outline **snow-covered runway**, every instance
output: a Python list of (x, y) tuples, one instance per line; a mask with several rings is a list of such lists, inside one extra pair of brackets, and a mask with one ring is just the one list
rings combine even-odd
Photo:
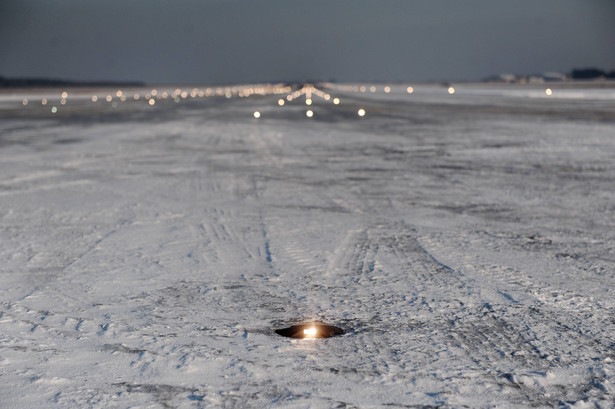
[[(67, 108), (53, 117), (30, 106), (0, 110), (0, 357), (0, 408), (79, 407), (439, 407), (614, 406), (615, 379), (615, 97), (592, 98), (594, 90), (560, 99), (466, 87), (451, 95), (434, 86), (413, 93), (338, 93), (344, 102), (338, 106), (315, 100), (313, 119), (306, 118), (304, 104), (277, 106), (275, 97), (223, 98), (157, 103), (152, 107), (134, 102), (112, 108)], [(277, 336), (273, 330), (314, 318), (342, 327), (346, 334), (328, 339), (294, 340)], [(367, 109), (364, 119), (356, 115), (357, 106)]]

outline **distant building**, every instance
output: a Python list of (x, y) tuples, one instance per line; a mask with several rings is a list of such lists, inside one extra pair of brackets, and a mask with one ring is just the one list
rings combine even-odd
[(546, 72), (542, 74), (542, 76), (545, 81), (550, 81), (548, 82), (557, 81), (566, 81), (568, 80), (568, 76), (566, 74), (558, 72)]
[(507, 83), (512, 83), (517, 82), (517, 76), (514, 74), (503, 73), (498, 76), (499, 81)]

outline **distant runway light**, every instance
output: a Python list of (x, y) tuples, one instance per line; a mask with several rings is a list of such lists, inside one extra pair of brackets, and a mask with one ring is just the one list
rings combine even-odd
[(126, 101), (126, 96), (124, 95), (123, 94), (120, 98), (120, 99), (122, 102)]
[(98, 98), (95, 94), (93, 97), (92, 95), (91, 101), (93, 102), (97, 102)]
[(365, 110), (361, 108), (362, 109), (359, 109), (357, 113), (360, 117), (364, 117), (366, 113), (366, 111)]
[(412, 86), (408, 86), (410, 87), (407, 87), (407, 93), (411, 94), (412, 92), (413, 94), (414, 90)]
[(312, 110), (307, 110), (306, 112), (306, 116), (309, 118), (313, 117), (314, 114)]
[(111, 95), (107, 95), (106, 97), (106, 101), (109, 102), (113, 101), (112, 100), (112, 96)]
[(68, 97), (68, 94), (65, 90), (64, 92), (62, 92), (61, 96), (64, 100), (65, 99)]
[(448, 93), (452, 95), (453, 94), (455, 93), (455, 88), (451, 86), (448, 89)]
[(254, 118), (259, 119), (261, 117), (261, 113), (259, 111), (255, 111), (253, 114)]
[(22, 102), (22, 103), (24, 106), (28, 105), (28, 99), (26, 98), (24, 98)]
[(390, 93), (391, 91), (391, 87), (389, 86), (385, 86), (384, 88), (384, 92), (386, 93)]
[(51, 109), (51, 111), (53, 114), (57, 113), (58, 110), (57, 107), (53, 106)]
[(140, 99), (140, 94), (137, 93), (133, 95), (133, 99), (136, 101)]
[(366, 92), (366, 87), (364, 86), (360, 86), (359, 89), (359, 91), (363, 93)]
[(370, 91), (371, 93), (375, 93), (376, 91), (376, 87), (374, 86), (370, 86)]
[(286, 97), (289, 102), (292, 101), (293, 97), (290, 95), (289, 95)]
[(548, 87), (545, 91), (545, 92), (547, 96), (551, 96), (552, 94), (552, 90), (549, 88)]
[(45, 98), (44, 98), (41, 100), (41, 104), (44, 105), (48, 104), (47, 103), (47, 99)]
[(155, 99), (151, 98), (150, 98), (148, 102), (150, 106), (152, 106), (156, 103)]
[(124, 93), (120, 90), (119, 89), (116, 93), (116, 95), (118, 98), (122, 96), (123, 94)]
[(65, 105), (67, 101), (65, 98), (62, 98), (60, 103), (62, 104), (60, 105)]
[(278, 101), (278, 105), (281, 106), (283, 106), (285, 103), (284, 99), (279, 99)]
[(334, 98), (333, 102), (336, 106), (337, 105), (340, 103), (340, 99), (338, 98)]
[(309, 98), (307, 98), (305, 102), (307, 106), (308, 105), (312, 105), (312, 100)]
[(156, 89), (152, 89), (151, 91), (151, 95), (154, 96), (156, 96), (158, 92)]

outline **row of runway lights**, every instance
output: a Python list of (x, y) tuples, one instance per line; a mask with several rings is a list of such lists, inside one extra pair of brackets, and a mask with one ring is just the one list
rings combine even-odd
[[(290, 86), (270, 85), (259, 87), (240, 87), (210, 88), (202, 89), (194, 88), (189, 92), (185, 90), (177, 89), (172, 92), (152, 90), (143, 95), (136, 93), (130, 96), (122, 90), (118, 90), (115, 95), (109, 94), (105, 96), (100, 96), (95, 94), (91, 96), (90, 100), (93, 104), (101, 101), (105, 101), (112, 104), (113, 108), (117, 106), (117, 102), (125, 102), (131, 99), (135, 101), (143, 100), (150, 106), (155, 105), (157, 100), (164, 100), (170, 98), (177, 103), (189, 97), (194, 98), (201, 98), (218, 96), (223, 96), (230, 100), (233, 96), (246, 97), (254, 95), (265, 95), (287, 93), (292, 90)], [(68, 91), (62, 91), (59, 105), (65, 106), (68, 101)], [(43, 98), (39, 101), (43, 107), (51, 103), (49, 99)], [(52, 113), (58, 113), (58, 107), (54, 105), (50, 108)], [(23, 106), (29, 105), (30, 101), (25, 97), (22, 101)]]
[[(306, 84), (300, 89), (288, 94), (285, 98), (279, 98), (277, 104), (281, 107), (285, 105), (287, 101), (291, 102), (302, 96), (305, 96), (305, 103), (307, 106), (311, 106), (313, 102), (312, 96), (315, 95), (328, 102), (330, 101), (335, 105), (339, 105), (341, 101), (338, 97), (332, 99), (331, 95), (317, 88), (310, 84)], [(314, 117), (314, 111), (311, 109), (307, 109), (305, 115), (309, 118)], [(255, 119), (260, 119), (262, 115), (260, 111), (254, 111), (253, 115)], [(360, 109), (357, 114), (362, 117), (366, 113), (364, 109)]]
[[(143, 99), (151, 106), (155, 105), (156, 100), (171, 98), (177, 103), (189, 97), (194, 98), (201, 98), (215, 96), (225, 96), (228, 100), (234, 96), (247, 97), (254, 95), (265, 95), (287, 93), (293, 89), (288, 86), (281, 86), (270, 85), (261, 87), (240, 87), (210, 88), (202, 89), (194, 88), (189, 92), (178, 88), (169, 94), (166, 90), (161, 92), (154, 89), (144, 95)], [(306, 105), (312, 105), (311, 92), (328, 101), (332, 99), (330, 95), (310, 85), (290, 94), (286, 98), (288, 102), (306, 93)], [(368, 91), (372, 93), (378, 92), (376, 86), (367, 87), (363, 85), (356, 86), (325, 84), (327, 87), (342, 91), (364, 93)], [(117, 100), (124, 102), (130, 98), (121, 89), (115, 93), (116, 101), (111, 93), (103, 97), (105, 101), (117, 107)], [(68, 101), (68, 91), (61, 93), (60, 105), (65, 106)], [(97, 102), (103, 98), (95, 94), (91, 98), (92, 104)], [(452, 96), (456, 91), (454, 86), (449, 86), (446, 91)], [(133, 101), (138, 101), (142, 98), (138, 92), (132, 95)], [(545, 94), (550, 97), (554, 92), (549, 88), (545, 88)], [(365, 116), (365, 109), (360, 109), (356, 112), (360, 117)], [(414, 87), (408, 86), (405, 91), (409, 94), (414, 93)], [(41, 98), (41, 105), (46, 106), (49, 102), (47, 98)], [(387, 94), (391, 92), (391, 86), (386, 86), (382, 89)], [(22, 101), (22, 106), (27, 106), (30, 102), (26, 97)], [(282, 98), (277, 101), (279, 106), (285, 105), (286, 101)], [(333, 98), (332, 102), (337, 106), (340, 102), (340, 98)], [(313, 110), (306, 110), (306, 116), (313, 117)], [(57, 113), (59, 108), (53, 105), (50, 112)], [(260, 118), (260, 112), (256, 111), (253, 117)]]
[[(357, 111), (357, 115), (360, 117), (364, 117), (366, 114), (366, 113), (365, 109), (362, 108)], [(314, 111), (310, 109), (308, 110), (307, 110), (305, 114), (308, 118), (312, 118), (314, 115)], [(260, 111), (255, 111), (253, 115), (255, 119), (256, 118), (257, 119), (261, 118), (261, 114)]]

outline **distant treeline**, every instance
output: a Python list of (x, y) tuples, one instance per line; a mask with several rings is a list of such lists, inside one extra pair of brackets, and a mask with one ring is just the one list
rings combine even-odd
[(129, 86), (144, 86), (146, 83), (133, 81), (70, 81), (53, 79), (39, 78), (5, 78), (0, 76), (0, 88), (13, 88), (36, 87), (95, 87), (118, 86), (128, 87)]
[(573, 79), (591, 79), (602, 78), (600, 77), (606, 78), (615, 79), (615, 70), (608, 72), (604, 70), (596, 68), (585, 68), (581, 69), (572, 69), (570, 76)]

